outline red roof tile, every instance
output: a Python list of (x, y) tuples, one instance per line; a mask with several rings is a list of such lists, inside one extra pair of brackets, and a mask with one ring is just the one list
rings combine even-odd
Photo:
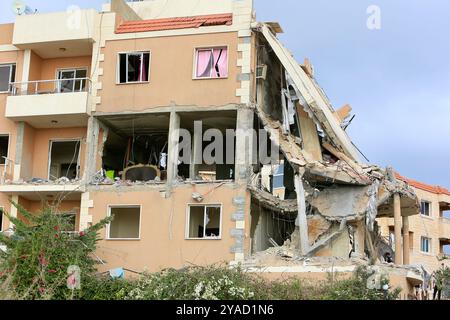
[(119, 25), (116, 30), (116, 33), (130, 33), (154, 31), (169, 30), (191, 28), (198, 28), (203, 26), (232, 25), (233, 14), (216, 14), (214, 15), (209, 15), (186, 17), (182, 17), (158, 19), (131, 21), (126, 21)]
[(395, 173), (396, 178), (403, 181), (407, 183), (411, 186), (428, 192), (438, 194), (442, 194), (450, 196), (450, 191), (444, 187), (438, 186), (429, 185), (415, 180), (404, 177), (397, 173)]

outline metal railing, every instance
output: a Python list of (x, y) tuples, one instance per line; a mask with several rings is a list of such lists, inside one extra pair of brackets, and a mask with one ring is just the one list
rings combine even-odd
[(28, 95), (36, 95), (49, 94), (62, 93), (85, 92), (91, 92), (91, 80), (88, 78), (70, 78), (68, 79), (38, 80), (36, 81), (18, 82), (10, 83), (10, 91), (11, 95), (15, 96)]

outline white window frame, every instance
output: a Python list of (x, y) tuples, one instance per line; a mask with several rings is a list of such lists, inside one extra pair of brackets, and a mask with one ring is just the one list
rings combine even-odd
[[(227, 45), (214, 45), (210, 46), (206, 46), (198, 47), (194, 48), (193, 74), (192, 76), (193, 80), (214, 80), (225, 79), (229, 78), (230, 70), (230, 53), (229, 46)], [(197, 77), (198, 56), (197, 52), (200, 51), (214, 50), (215, 49), (226, 49), (227, 51), (227, 76), (225, 77)]]
[[(221, 204), (197, 204), (191, 203), (187, 205), (186, 214), (185, 240), (220, 240), (222, 239), (222, 235), (223, 213), (223, 205)], [(204, 236), (203, 238), (194, 237), (190, 237), (190, 208), (192, 207), (204, 207), (204, 213), (203, 211), (204, 219), (204, 228), (203, 232)], [(211, 207), (220, 208), (219, 231), (219, 236), (217, 237), (207, 237), (206, 234), (206, 209), (207, 207)]]
[(121, 205), (108, 205), (107, 208), (107, 217), (111, 217), (111, 213), (112, 209), (121, 208), (130, 208), (134, 209), (139, 208), (139, 233), (138, 238), (111, 238), (110, 235), (110, 231), (111, 223), (109, 223), (106, 227), (106, 240), (115, 241), (137, 241), (141, 240), (141, 236), (142, 216), (142, 205), (130, 204), (125, 205), (119, 204)]
[[(150, 50), (146, 50), (148, 51), (139, 51), (119, 52), (117, 55), (117, 59), (116, 84), (118, 85), (137, 84), (150, 83), (151, 67), (151, 63), (152, 55)], [(121, 83), (120, 80), (120, 56), (122, 55), (126, 55), (127, 61), (128, 62), (128, 56), (131, 55), (141, 54), (142, 55), (146, 53), (149, 53), (148, 70), (147, 81), (134, 81), (132, 82), (128, 81), (128, 63), (126, 65), (126, 82)], [(141, 67), (141, 79), (142, 77), (142, 71), (143, 69)], [(141, 60), (142, 64), (143, 62), (143, 58)]]
[(49, 180), (53, 181), (50, 175), (51, 169), (51, 159), (53, 144), (55, 142), (79, 142), (79, 148), (77, 162), (77, 175), (76, 179), (80, 179), (81, 167), (81, 150), (82, 138), (69, 138), (67, 139), (50, 139), (49, 141), (50, 147), (49, 145), (48, 162), (48, 180)]
[[(6, 157), (9, 159), (10, 154), (11, 142), (11, 134), (9, 133), (0, 133), (0, 137), (8, 137), (8, 148)], [(8, 161), (5, 160), (5, 163), (0, 163), (0, 167), (3, 167), (7, 165)], [(1, 171), (0, 174), (2, 174)]]
[[(420, 205), (421, 203), (420, 214), (421, 216), (429, 218), (432, 218), (432, 202), (425, 200), (421, 200)], [(428, 212), (429, 214), (427, 215), (422, 213), (422, 203), (427, 203), (428, 205)]]
[[(423, 253), (427, 254), (431, 254), (432, 252), (432, 239), (428, 237), (424, 236), (421, 236), (420, 241), (420, 251)], [(424, 240), (427, 240), (428, 242), (428, 251), (423, 251), (423, 246)]]
[[(5, 64), (0, 64), (0, 67), (5, 67), (9, 66), (10, 68), (10, 74), (9, 79), (8, 90), (6, 91), (0, 91), (0, 94), (4, 93), (8, 93), (12, 90), (10, 90), (10, 86), (12, 82), (11, 81), (13, 73), (12, 72), (13, 69), (12, 66), (15, 66), (15, 70), (17, 74), (17, 64), (15, 63), (3, 63)], [(15, 74), (14, 74), (15, 77), (17, 75)]]
[[(75, 75), (77, 70), (86, 70), (86, 74), (85, 87), (88, 88), (88, 80), (86, 79), (89, 79), (89, 67), (85, 66), (83, 66), (81, 67), (80, 67), (60, 68), (56, 69), (56, 73), (55, 78), (57, 80), (55, 89), (59, 92), (60, 91), (60, 87), (59, 76), (61, 72), (74, 71)], [(71, 92), (84, 92), (82, 91), (76, 91), (75, 88), (75, 80), (73, 86), (73, 91)], [(70, 80), (83, 79), (81, 78), (76, 78), (72, 79), (63, 79), (66, 80)]]

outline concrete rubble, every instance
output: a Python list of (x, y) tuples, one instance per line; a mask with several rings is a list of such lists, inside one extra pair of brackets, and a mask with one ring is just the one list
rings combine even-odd
[[(284, 48), (268, 25), (259, 23), (254, 25), (254, 30), (258, 33), (261, 46), (268, 57), (265, 62), (270, 60), (274, 69), (281, 67), (284, 71), (284, 82), (287, 87), (282, 89), (281, 95), (283, 112), (276, 112), (265, 103), (271, 99), (264, 91), (268, 86), (261, 84), (257, 86), (261, 91), (258, 101), (252, 107), (262, 128), (267, 131), (272, 141), (276, 143), (284, 160), (279, 166), (284, 166), (283, 188), (285, 193), (281, 196), (259, 184), (261, 173), (257, 167), (248, 186), (254, 204), (252, 214), (256, 220), (252, 246), (252, 255), (244, 265), (250, 268), (260, 268), (312, 264), (326, 268), (329, 264), (352, 265), (377, 265), (390, 268), (385, 259), (386, 253), (393, 257), (394, 251), (389, 243), (379, 235), (376, 218), (394, 216), (395, 206), (394, 196), (399, 196), (401, 213), (404, 217), (417, 214), (419, 210), (418, 200), (412, 188), (402, 181), (396, 180), (392, 168), (383, 169), (377, 166), (363, 163), (360, 159), (360, 154), (349, 138), (342, 124), (348, 125), (344, 120), (348, 117), (352, 107), (346, 106), (335, 112), (325, 94), (305, 67), (298, 64), (288, 50)], [(394, 267), (410, 271), (420, 278), (420, 270), (398, 264)], [(289, 230), (293, 231), (280, 237), (276, 221), (284, 223), (283, 232)], [(265, 82), (278, 80), (265, 78)], [(301, 184), (295, 183), (298, 178)]]

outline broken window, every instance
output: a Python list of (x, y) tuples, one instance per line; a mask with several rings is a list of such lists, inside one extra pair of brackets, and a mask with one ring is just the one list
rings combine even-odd
[(78, 179), (79, 175), (80, 161), (80, 140), (74, 140), (70, 141), (50, 141), (49, 180), (55, 180), (59, 179), (63, 177), (67, 178), (71, 180)]
[(221, 205), (192, 205), (187, 209), (189, 210), (188, 223), (188, 232), (187, 239), (216, 239), (221, 237)]
[(228, 52), (226, 47), (221, 47), (217, 48), (196, 49), (196, 69), (195, 73), (196, 77), (201, 79), (206, 78), (226, 78), (228, 75)]
[(132, 83), (147, 82), (149, 79), (149, 72), (150, 52), (133, 52), (131, 53), (125, 53), (119, 54), (119, 83)]
[(421, 201), (421, 215), (428, 216), (430, 216), (431, 212), (431, 203), (427, 201)]
[(6, 162), (6, 158), (8, 157), (9, 143), (9, 135), (0, 135), (0, 165), (5, 164)]
[(423, 237), (422, 235), (421, 240), (421, 251), (425, 253), (430, 253), (431, 251), (431, 239), (427, 237)]
[(86, 90), (87, 78), (87, 69), (72, 69), (58, 70), (58, 92), (80, 92)]
[(10, 64), (6, 65), (0, 65), (0, 92), (9, 92), (10, 90), (10, 83), (12, 83), (15, 81), (16, 65), (14, 64)]
[(109, 225), (108, 235), (108, 239), (140, 239), (140, 218), (141, 210), (140, 206), (119, 206), (115, 207), (110, 207), (109, 215), (113, 216), (113, 221)]

